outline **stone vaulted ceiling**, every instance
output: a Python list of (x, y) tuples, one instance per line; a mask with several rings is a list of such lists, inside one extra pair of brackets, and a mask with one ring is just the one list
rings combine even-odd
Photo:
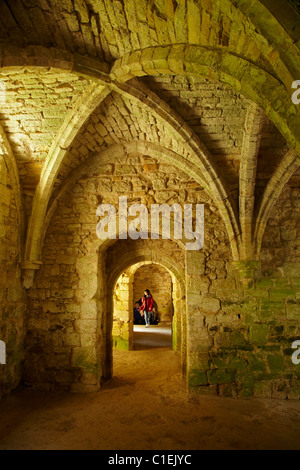
[(196, 180), (213, 199), (224, 220), (235, 259), (252, 259), (257, 257), (268, 216), (285, 183), (291, 178), (299, 181), (300, 117), (299, 107), (291, 102), (292, 82), (300, 78), (300, 38), (299, 17), (294, 2), (268, 1), (210, 0), (0, 0), (0, 79), (5, 88), (5, 100), (0, 100), (0, 153), (11, 169), (19, 213), (25, 213), (26, 243), (23, 261), (33, 263), (39, 260), (44, 221), (51, 206), (63, 187), (71, 181), (78, 168), (88, 164), (91, 157), (111, 150), (122, 162), (122, 155), (141, 154), (170, 163)]

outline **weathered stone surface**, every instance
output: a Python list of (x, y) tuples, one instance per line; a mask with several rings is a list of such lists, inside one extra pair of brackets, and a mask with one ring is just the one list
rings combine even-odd
[[(300, 262), (299, 189), (299, 109), (291, 101), (291, 84), (298, 69), (299, 44), (296, 40), (297, 16), (292, 15), (287, 25), (283, 12), (272, 13), (257, 2), (228, 2), (194, 1), (129, 0), (125, 2), (70, 0), (58, 1), (21, 0), (0, 3), (1, 28), (0, 75), (1, 94), (0, 151), (0, 339), (5, 339), (10, 360), (0, 374), (0, 396), (20, 383), (25, 325), (27, 326), (25, 381), (46, 390), (96, 390), (106, 369), (105, 356), (112, 331), (104, 328), (115, 313), (112, 330), (118, 346), (130, 349), (132, 302), (142, 288), (142, 277), (132, 290), (130, 263), (156, 262), (160, 270), (153, 287), (164, 318), (171, 319), (172, 301), (163, 302), (171, 286), (165, 270), (172, 273), (175, 343), (180, 345), (190, 387), (202, 388), (226, 396), (299, 397), (299, 373), (290, 360), (292, 340), (299, 337)], [(205, 204), (205, 241), (201, 253), (185, 253), (179, 243), (160, 240), (122, 245), (101, 244), (96, 237), (96, 208), (100, 203), (117, 204), (119, 195), (126, 195), (131, 203), (143, 203), (149, 208), (153, 203)], [(21, 287), (20, 260), (40, 268), (26, 297)], [(110, 305), (114, 282), (120, 268), (129, 275), (122, 283), (114, 306)], [(34, 270), (24, 269), (26, 288), (31, 285)], [(140, 264), (141, 269), (155, 277), (154, 269)], [(26, 252), (24, 227), (28, 232)], [(25, 302), (28, 312), (24, 323)]]
[(218, 299), (202, 297), (201, 300), (200, 305), (201, 311), (202, 309), (204, 313), (211, 314), (215, 314), (219, 311), (220, 307), (220, 300)]
[[(24, 316), (25, 308), (25, 297), (21, 285), (21, 273), (18, 263), (20, 255), (19, 237), (21, 236), (12, 181), (9, 171), (2, 156), (0, 156), (0, 267), (1, 271), (0, 290), (0, 299), (1, 303), (0, 316), (0, 340), (4, 342), (6, 347), (6, 365), (0, 365), (0, 398), (8, 394), (19, 385), (22, 377), (22, 365), (24, 358), (24, 348), (25, 326)], [(44, 319), (41, 319), (42, 327), (47, 330), (48, 324)], [(36, 324), (30, 326), (35, 328)]]
[(268, 335), (268, 326), (264, 324), (258, 325), (260, 324), (255, 324), (251, 326), (250, 327), (250, 341), (254, 344), (263, 344), (267, 341)]

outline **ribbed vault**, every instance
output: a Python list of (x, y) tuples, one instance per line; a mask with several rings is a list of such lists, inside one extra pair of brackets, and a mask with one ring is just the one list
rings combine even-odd
[(6, 86), (6, 99), (0, 106), (2, 153), (10, 163), (20, 221), (24, 217), (27, 228), (24, 266), (38, 266), (45, 230), (57, 199), (91, 160), (118, 146), (124, 149), (133, 145), (143, 145), (158, 154), (173, 156), (173, 164), (196, 177), (217, 206), (224, 221), (235, 259), (258, 259), (261, 242), (269, 214), (285, 184), (298, 168), (300, 116), (299, 108), (291, 102), (292, 82), (299, 78), (300, 68), (298, 13), (292, 1), (280, 9), (280, 2), (254, 1), (249, 4), (242, 1), (150, 1), (66, 0), (60, 2), (53, 0), (6, 0), (0, 6), (1, 20), (0, 47), (1, 67), (0, 79)]

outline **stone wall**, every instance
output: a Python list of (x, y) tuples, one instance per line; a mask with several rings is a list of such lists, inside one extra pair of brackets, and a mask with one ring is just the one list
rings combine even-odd
[[(101, 243), (96, 234), (97, 221), (96, 210), (100, 203), (110, 203), (117, 207), (119, 196), (126, 194), (128, 198), (128, 204), (143, 202), (147, 207), (154, 202), (204, 203), (209, 226), (206, 244), (212, 252), (217, 244), (213, 237), (213, 223), (218, 220), (216, 232), (221, 234), (220, 248), (229, 251), (224, 227), (211, 200), (197, 183), (181, 171), (147, 156), (128, 155), (123, 157), (117, 156), (96, 160), (59, 202), (45, 237), (42, 257), (43, 265), (36, 275), (33, 287), (28, 292), (27, 312), (28, 318), (28, 332), (26, 340), (27, 355), (26, 359), (25, 378), (26, 383), (40, 389), (78, 389), (73, 385), (85, 382), (92, 386), (103, 370), (99, 370), (99, 348), (106, 339), (105, 325), (107, 313), (103, 305), (102, 299), (106, 281), (102, 275), (107, 271), (107, 279), (122, 263), (122, 244), (118, 245), (120, 249), (110, 252), (100, 254), (101, 268), (98, 260), (97, 249)], [(171, 264), (175, 263), (184, 275), (184, 257), (177, 244), (164, 240), (153, 240), (156, 249), (149, 248), (151, 240), (143, 241), (147, 244), (149, 253), (159, 260), (163, 252)], [(145, 256), (145, 248), (138, 243), (142, 240), (129, 240), (132, 244), (134, 256)], [(97, 270), (103, 284), (103, 288), (98, 289)], [(165, 246), (169, 242), (175, 247), (170, 251), (166, 250)], [(125, 250), (126, 255), (131, 251)]]
[[(78, 97), (88, 86), (90, 82), (74, 75), (42, 70), (38, 68), (21, 68), (7, 73), (0, 73), (0, 81), (5, 85), (7, 94), (9, 98), (5, 103), (1, 103), (1, 110), (0, 123), (3, 127), (19, 166), (20, 178), (24, 190), (34, 190), (39, 180), (41, 169), (49, 151), (51, 145), (61, 126), (66, 115)], [(52, 92), (55, 98), (49, 98)]]
[(4, 159), (0, 155), (0, 268), (1, 272), (0, 279), (0, 340), (6, 344), (6, 364), (0, 365), (0, 398), (8, 393), (19, 385), (21, 380), (24, 354), (23, 347), (23, 342), (25, 333), (24, 312), (24, 295), (21, 285), (21, 274), (19, 266), (20, 247), (19, 234), (19, 229), (16, 204), (12, 187), (12, 182), (7, 169)]
[(112, 328), (113, 344), (115, 348), (129, 350), (133, 348), (133, 316), (132, 312), (133, 298), (132, 277), (129, 273), (123, 272), (118, 278), (113, 291), (113, 324)]
[[(286, 186), (270, 217), (264, 238), (260, 263), (256, 262), (242, 262), (233, 264), (225, 259), (214, 260), (213, 267), (222, 264), (223, 275), (217, 274), (215, 280), (205, 275), (207, 263), (204, 263), (203, 274), (197, 282), (198, 290), (202, 288), (201, 283), (210, 278), (210, 282), (205, 297), (199, 298), (198, 330), (193, 333), (190, 354), (189, 382), (192, 388), (207, 392), (217, 393), (224, 396), (290, 398), (300, 399), (300, 366), (292, 364), (292, 342), (300, 337), (299, 319), (300, 312), (299, 297), (300, 265), (299, 246), (300, 242), (299, 191), (297, 181), (292, 181)], [(195, 320), (191, 327), (195, 331)]]
[(168, 322), (172, 321), (173, 308), (172, 301), (172, 280), (170, 274), (163, 268), (157, 265), (147, 265), (138, 269), (134, 277), (134, 283), (133, 288), (134, 296), (133, 294), (134, 301), (139, 300), (143, 295), (145, 289), (149, 289), (157, 305), (157, 310), (159, 314), (159, 322)]
[[(110, 344), (109, 334), (104, 327), (110, 308), (101, 303), (104, 295), (112, 296), (112, 282), (132, 264), (146, 260), (161, 263), (162, 259), (180, 273), (185, 281), (186, 313), (180, 321), (186, 324), (183, 341), (177, 341), (185, 352), (182, 362), (191, 390), (228, 396), (248, 397), (255, 396), (299, 398), (299, 370), (291, 361), (291, 343), (299, 334), (299, 194), (292, 181), (285, 189), (273, 211), (265, 234), (261, 262), (233, 262), (224, 225), (216, 209), (201, 187), (181, 172), (151, 158), (128, 155), (122, 158), (98, 161), (91, 166), (59, 203), (46, 235), (43, 253), (43, 266), (37, 274), (34, 287), (28, 293), (28, 321), (26, 381), (36, 388), (78, 390), (77, 384), (84, 383), (94, 387), (102, 373), (98, 354), (100, 349), (104, 355), (102, 344)], [(95, 246), (101, 244), (94, 233), (98, 218), (94, 214), (99, 203), (118, 204), (118, 196), (126, 194), (129, 203), (142, 202), (148, 206), (154, 202), (205, 202), (205, 242), (202, 250), (185, 252), (173, 240), (119, 240), (100, 253), (101, 268), (98, 260)], [(101, 274), (101, 289), (97, 289), (97, 268)], [(111, 290), (105, 284), (104, 273)]]
[[(298, 368), (291, 364), (290, 342), (299, 335), (299, 180), (292, 179), (274, 208), (268, 224), (259, 261), (250, 261), (256, 251), (251, 247), (252, 222), (262, 222), (269, 215), (266, 200), (275, 200), (278, 190), (298, 166), (300, 129), (299, 108), (292, 103), (291, 79), (298, 70), (299, 45), (296, 0), (289, 0), (282, 9), (279, 1), (231, 1), (191, 0), (187, 2), (166, 0), (86, 1), (7, 0), (0, 3), (1, 31), (1, 81), (5, 88), (5, 99), (1, 103), (0, 123), (7, 140), (5, 145), (25, 199), (25, 217), (29, 215), (25, 262), (44, 263), (27, 295), (26, 382), (45, 389), (79, 389), (78, 384), (96, 387), (104, 370), (109, 370), (107, 356), (111, 340), (110, 335), (112, 278), (126, 268), (119, 263), (144, 261), (145, 246), (149, 261), (164, 258), (164, 264), (182, 286), (176, 290), (176, 343), (187, 351), (186, 370), (190, 387), (230, 396), (250, 396), (299, 397)], [(184, 253), (179, 243), (160, 241), (128, 244), (129, 253), (122, 253), (122, 243), (116, 242), (111, 250), (96, 238), (96, 208), (101, 203), (117, 204), (120, 195), (127, 195), (129, 204), (142, 202), (148, 207), (154, 203), (180, 204), (201, 202), (205, 204), (205, 244), (200, 252)], [(10, 361), (1, 371), (1, 395), (18, 385), (21, 376), (24, 302), (20, 279), (19, 250), (18, 198), (13, 196), (14, 185), (0, 156), (0, 256), (2, 271), (0, 282), (0, 338), (5, 340)], [(248, 262), (232, 263), (232, 252), (234, 259), (247, 258)], [(186, 302), (181, 319), (179, 312), (182, 300)], [(46, 232), (42, 256), (39, 250)], [(32, 280), (27, 272), (26, 285)], [(183, 320), (187, 327), (178, 328)]]

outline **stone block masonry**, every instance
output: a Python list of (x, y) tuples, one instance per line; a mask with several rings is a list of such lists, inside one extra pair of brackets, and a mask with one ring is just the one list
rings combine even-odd
[[(120, 174), (120, 161), (111, 157), (90, 167), (89, 171), (75, 184), (71, 194), (61, 200), (47, 233), (43, 254), (44, 265), (37, 275), (34, 287), (28, 293), (28, 333), (27, 338), (28, 360), (25, 377), (27, 383), (36, 388), (72, 390), (83, 384), (89, 387), (96, 386), (102, 373), (97, 348), (101, 349), (104, 336), (105, 308), (102, 303), (103, 289), (97, 293), (97, 273), (89, 262), (83, 265), (81, 260), (92, 255), (90, 250), (97, 240), (95, 229), (97, 221), (95, 210), (99, 202), (117, 204), (119, 195), (126, 189), (129, 201), (149, 204), (171, 193), (169, 201), (178, 202), (200, 202), (202, 196), (205, 203), (205, 244), (202, 251), (183, 254), (178, 247), (173, 252), (160, 240), (137, 241), (131, 240), (125, 251), (118, 242), (107, 251), (106, 266), (107, 273), (114, 273), (127, 257), (143, 261), (150, 248), (151, 258), (159, 261), (165, 257), (179, 265), (185, 272), (186, 294), (186, 370), (189, 387), (200, 392), (210, 392), (225, 396), (299, 398), (299, 371), (291, 359), (291, 346), (293, 339), (299, 337), (298, 302), (298, 260), (295, 255), (298, 239), (283, 240), (274, 245), (272, 226), (276, 226), (281, 231), (283, 211), (278, 207), (274, 209), (265, 235), (262, 254), (263, 264), (260, 269), (259, 263), (241, 264), (240, 271), (252, 273), (253, 283), (247, 288), (240, 282), (240, 273), (232, 261), (223, 223), (212, 203), (201, 189), (195, 191), (196, 183), (181, 172), (174, 173), (172, 168), (153, 159), (127, 155)], [(159, 306), (159, 295), (170, 288), (169, 280), (157, 265), (146, 265), (136, 272), (133, 300), (154, 281), (152, 289)], [(286, 188), (280, 203), (284, 207), (290, 203), (293, 213), (289, 214), (293, 220), (298, 220), (297, 194), (291, 186)], [(271, 259), (276, 249), (276, 265)]]
[[(299, 398), (299, 366), (291, 361), (291, 343), (299, 339), (300, 301), (299, 182), (300, 106), (292, 100), (293, 84), (300, 78), (299, 45), (299, 11), (293, 0), (287, 2), (190, 0), (186, 2), (166, 0), (7, 0), (0, 2), (1, 33), (0, 62), (1, 101), (0, 132), (0, 339), (6, 343), (7, 363), (0, 366), (0, 397), (20, 385), (22, 375), (26, 384), (38, 389), (84, 391), (99, 390), (101, 379), (113, 374), (112, 338), (122, 338), (122, 347), (131, 346), (131, 313), (134, 296), (146, 287), (153, 290), (162, 318), (167, 319), (173, 313), (173, 346), (181, 354), (182, 370), (190, 389), (227, 396)], [(127, 196), (129, 204), (205, 204), (205, 239), (202, 251), (187, 254), (178, 240), (99, 241), (96, 236), (96, 209), (102, 202), (117, 206), (119, 195)], [(169, 298), (170, 282), (167, 271), (172, 279), (172, 303)], [(119, 291), (114, 285), (123, 276)], [(24, 277), (22, 289), (20, 266)]]
[(25, 310), (25, 295), (22, 289), (21, 271), (19, 267), (20, 253), (20, 236), (16, 204), (12, 187), (12, 182), (9, 174), (8, 169), (2, 156), (0, 154), (0, 272), (0, 340), (4, 342), (6, 347), (6, 364), (0, 364), (0, 398), (8, 394), (21, 383), (24, 354), (25, 320), (24, 314)]

